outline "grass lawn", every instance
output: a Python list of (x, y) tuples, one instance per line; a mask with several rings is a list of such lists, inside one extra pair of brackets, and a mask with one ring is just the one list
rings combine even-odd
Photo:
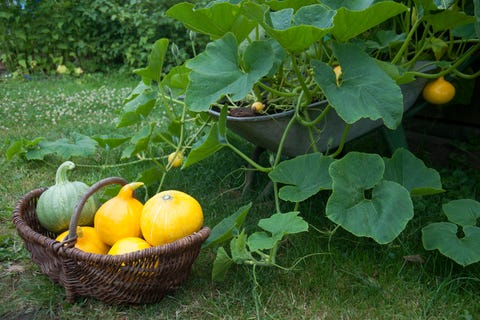
[[(78, 132), (86, 135), (108, 134), (115, 130), (115, 118), (122, 107), (122, 101), (136, 84), (138, 79), (123, 75), (86, 75), (80, 78), (38, 79), (32, 81), (0, 80), (0, 164), (0, 301), (0, 319), (7, 319), (270, 319), (480, 319), (480, 268), (478, 264), (463, 268), (436, 252), (424, 250), (421, 243), (421, 228), (430, 222), (441, 220), (441, 204), (460, 197), (480, 200), (480, 172), (454, 153), (449, 166), (436, 167), (448, 192), (440, 195), (414, 199), (415, 217), (398, 239), (387, 245), (379, 245), (368, 239), (355, 237), (333, 225), (324, 215), (327, 194), (319, 194), (301, 205), (301, 214), (310, 225), (309, 232), (290, 236), (280, 248), (278, 262), (283, 268), (256, 269), (256, 273), (246, 266), (237, 266), (230, 270), (224, 282), (212, 282), (211, 271), (215, 253), (210, 250), (203, 250), (194, 265), (188, 281), (177, 291), (155, 304), (110, 306), (90, 298), (80, 298), (73, 304), (66, 302), (63, 288), (52, 283), (31, 260), (11, 221), (13, 207), (18, 199), (29, 190), (53, 184), (56, 168), (63, 160), (50, 156), (43, 161), (27, 161), (17, 156), (8, 162), (4, 155), (12, 142), (22, 138), (30, 140), (40, 136), (53, 140)], [(208, 160), (182, 171), (178, 170), (167, 176), (163, 189), (179, 189), (190, 193), (201, 203), (205, 213), (205, 224), (211, 227), (249, 201), (254, 203), (247, 225), (253, 225), (260, 217), (269, 216), (274, 210), (273, 198), (257, 198), (255, 192), (242, 196), (245, 162), (223, 149)], [(107, 154), (102, 153), (90, 158), (74, 158), (77, 168), (70, 174), (71, 180), (79, 180), (90, 184), (109, 176), (121, 176), (133, 182), (147, 164), (143, 163), (129, 166), (115, 166), (120, 156), (114, 150)], [(382, 141), (375, 133), (349, 145), (350, 149), (383, 148)], [(257, 192), (265, 186), (266, 178), (258, 175), (255, 186)], [(461, 140), (462, 148), (479, 148), (475, 143)], [(238, 139), (245, 151), (254, 147)], [(427, 165), (433, 159), (424, 158)]]

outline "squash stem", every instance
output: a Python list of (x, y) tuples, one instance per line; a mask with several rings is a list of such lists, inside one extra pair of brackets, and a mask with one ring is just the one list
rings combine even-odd
[(350, 124), (346, 124), (346, 125), (343, 132), (339, 146), (335, 152), (330, 155), (330, 157), (334, 158), (340, 154), (343, 150), (343, 148), (345, 144), (348, 133), (350, 126)]
[(162, 174), (159, 184), (158, 188), (157, 189), (156, 194), (160, 192), (162, 188), (164, 180), (165, 180), (166, 174), (168, 172), (164, 171), (163, 170)]
[[(276, 157), (274, 162), (273, 167), (276, 167), (280, 161), (280, 160), (282, 153), (283, 146), (286, 140), (286, 138), (290, 129), (293, 125), (296, 120), (296, 116), (293, 116), (288, 123), (282, 135), (277, 151)], [(296, 113), (300, 109), (301, 101), (303, 97), (303, 92), (301, 92), (297, 101), (297, 103), (295, 107)]]
[(325, 108), (318, 117), (311, 121), (307, 121), (301, 118), (299, 113), (297, 109), (295, 114), (297, 121), (299, 121), (303, 126), (307, 126), (308, 127), (317, 125), (318, 123), (324, 119), (330, 110), (332, 105), (328, 104), (327, 105)]
[(306, 96), (307, 103), (308, 105), (311, 101), (311, 95), (310, 91), (307, 86), (304, 80), (304, 76), (301, 74), (296, 61), (295, 58), (296, 57), (292, 54), (291, 59), (294, 72), (296, 76), (299, 81), (301, 87), (303, 91)]
[(418, 18), (415, 22), (409, 32), (401, 47), (391, 62), (393, 65), (397, 64), (407, 49), (410, 43), (410, 41), (417, 29), (420, 25), (422, 21), (422, 18)]
[(424, 73), (420, 72), (412, 71), (410, 72), (412, 75), (428, 79), (436, 79), (442, 76), (444, 76), (452, 72), (456, 69), (463, 63), (475, 52), (480, 48), (480, 43), (477, 43), (476, 45), (468, 49), (463, 56), (459, 58), (456, 62), (449, 67), (435, 74)]
[(142, 158), (128, 162), (116, 164), (106, 165), (107, 164), (99, 165), (77, 164), (76, 166), (78, 167), (89, 168), (99, 168), (103, 169), (112, 168), (123, 167), (127, 166), (148, 161), (155, 161), (161, 159), (165, 157), (159, 157), (143, 158), (142, 156)]
[(273, 169), (271, 168), (263, 167), (246, 155), (240, 150), (233, 145), (227, 142), (226, 146), (227, 146), (231, 149), (238, 155), (243, 159), (249, 163), (253, 167), (257, 170), (262, 172), (267, 173), (271, 171)]
[(55, 182), (57, 185), (60, 184), (68, 183), (69, 181), (67, 175), (67, 171), (71, 170), (75, 168), (75, 164), (73, 162), (69, 161), (65, 161), (59, 166), (56, 172), (56, 175)]
[(277, 96), (284, 97), (293, 97), (297, 95), (296, 93), (288, 92), (283, 92), (268, 86), (265, 84), (261, 82), (257, 82), (258, 86), (267, 91), (272, 93)]

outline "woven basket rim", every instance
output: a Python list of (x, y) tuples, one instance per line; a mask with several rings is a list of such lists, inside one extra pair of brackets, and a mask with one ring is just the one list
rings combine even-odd
[(59, 254), (63, 255), (66, 257), (75, 258), (78, 260), (87, 260), (96, 263), (105, 263), (117, 265), (123, 263), (128, 264), (134, 261), (154, 256), (159, 256), (171, 254), (177, 255), (182, 251), (187, 249), (198, 242), (203, 242), (209, 235), (210, 231), (209, 227), (204, 226), (199, 231), (167, 244), (156, 246), (128, 253), (116, 255), (91, 253), (83, 251), (75, 247), (62, 247), (60, 242), (54, 240), (54, 245), (58, 244), (61, 248), (59, 250)]

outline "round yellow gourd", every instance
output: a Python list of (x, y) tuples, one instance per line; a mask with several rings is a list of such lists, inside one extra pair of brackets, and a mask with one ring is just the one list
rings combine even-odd
[(428, 83), (424, 88), (422, 92), (424, 98), (427, 102), (438, 105), (445, 104), (449, 102), (454, 98), (456, 90), (454, 86), (442, 76)]
[[(78, 237), (76, 242), (75, 247), (83, 251), (92, 253), (101, 254), (105, 254), (108, 252), (109, 248), (100, 238), (94, 228), (87, 226), (77, 227), (77, 235)], [(57, 236), (56, 240), (60, 242), (63, 241), (70, 231), (68, 230)]]
[(203, 212), (201, 207), (197, 200), (191, 196), (183, 192), (175, 190), (169, 190), (160, 192), (148, 200), (144, 205), (140, 220), (141, 229), (144, 239), (153, 246), (161, 245), (172, 242), (197, 231), (203, 226)]
[(183, 153), (181, 152), (173, 152), (168, 155), (168, 164), (173, 168), (177, 168), (181, 166), (183, 162)]
[(133, 197), (133, 191), (144, 184), (140, 182), (133, 182), (122, 187), (117, 195), (104, 203), (95, 213), (94, 224), (95, 229), (102, 240), (102, 241), (111, 246), (120, 239), (128, 237), (141, 237), (140, 222), (140, 216), (143, 208), (143, 204)]
[(152, 247), (151, 246), (151, 245), (143, 239), (138, 237), (128, 237), (119, 240), (112, 246), (108, 252), (108, 254), (113, 255), (125, 254), (128, 253), (148, 248)]

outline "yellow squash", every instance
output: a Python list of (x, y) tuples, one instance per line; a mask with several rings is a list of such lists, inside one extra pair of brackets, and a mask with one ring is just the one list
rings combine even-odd
[(144, 239), (153, 246), (161, 245), (172, 242), (197, 231), (203, 226), (203, 212), (201, 207), (197, 200), (191, 196), (183, 192), (175, 190), (170, 190), (158, 193), (147, 201), (144, 206), (140, 219), (141, 229)]
[(128, 253), (148, 248), (152, 247), (151, 246), (151, 245), (143, 239), (138, 237), (128, 237), (119, 240), (112, 246), (108, 252), (108, 254), (113, 255), (125, 254)]
[(422, 93), (425, 100), (430, 103), (439, 105), (449, 103), (454, 97), (456, 92), (455, 88), (449, 81), (445, 80), (443, 76), (442, 76), (428, 83), (424, 88)]
[(106, 202), (97, 210), (94, 220), (94, 227), (103, 242), (111, 246), (120, 239), (128, 237), (141, 237), (140, 222), (140, 216), (143, 208), (143, 204), (133, 197), (133, 191), (144, 184), (140, 182), (133, 182), (122, 187), (117, 195)]
[[(78, 238), (75, 244), (75, 247), (83, 251), (92, 253), (101, 254), (105, 254), (108, 252), (109, 248), (100, 238), (94, 228), (87, 226), (77, 227), (77, 234)], [(70, 231), (68, 230), (57, 236), (56, 240), (62, 242)]]

